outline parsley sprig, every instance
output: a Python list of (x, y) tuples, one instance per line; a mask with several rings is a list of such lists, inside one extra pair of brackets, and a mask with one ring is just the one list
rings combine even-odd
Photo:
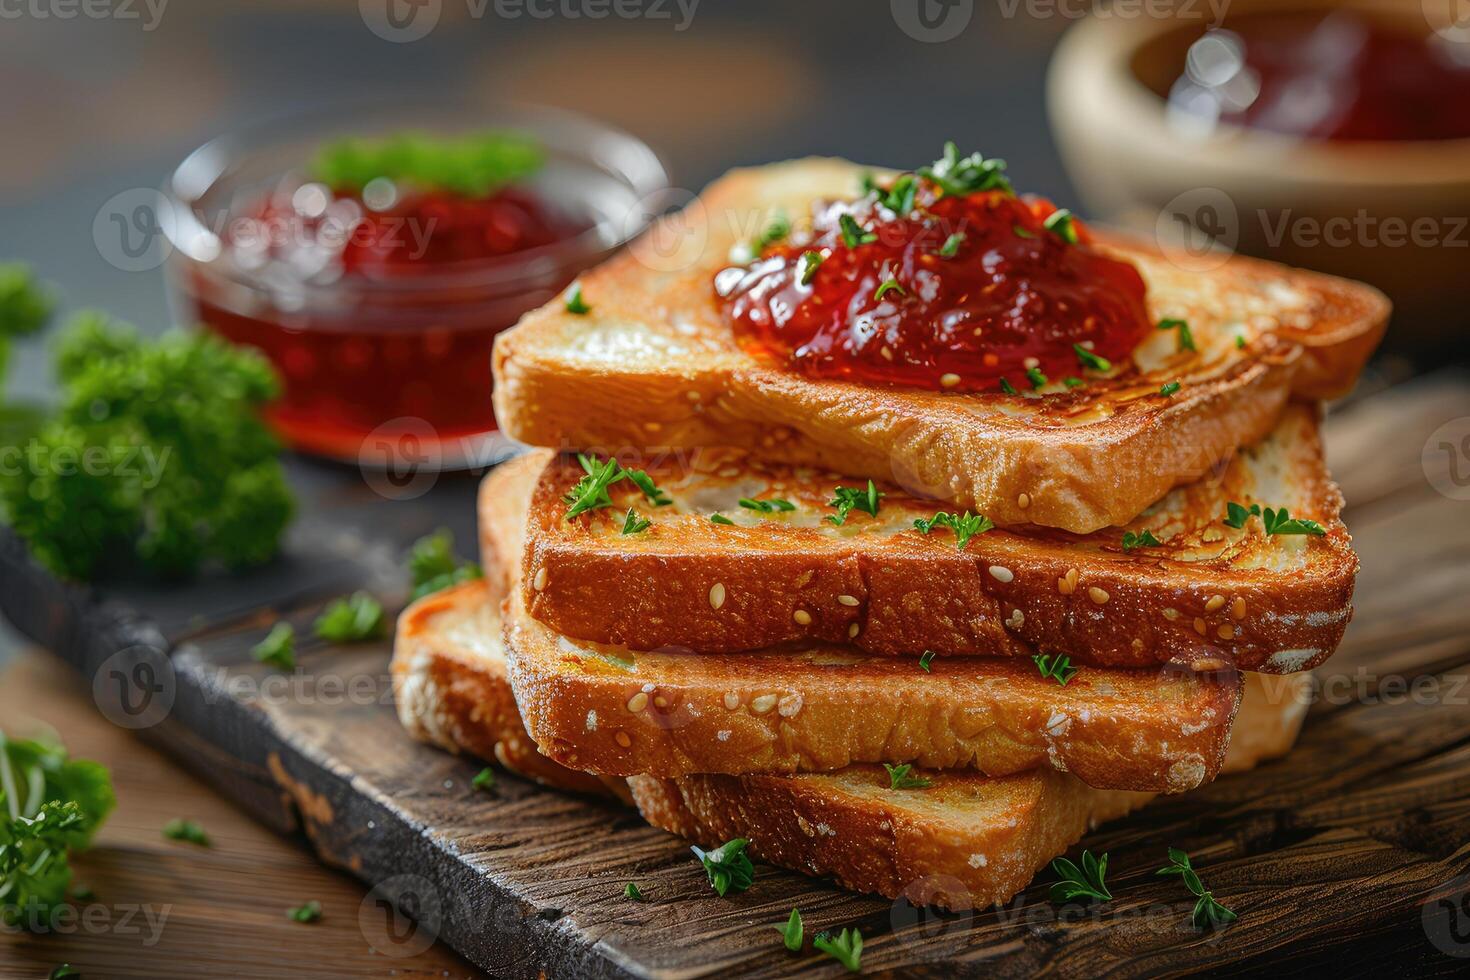
[(1196, 928), (1203, 928), (1208, 925), (1224, 925), (1237, 920), (1237, 914), (1214, 899), (1211, 891), (1205, 889), (1197, 873), (1192, 867), (1188, 854), (1181, 849), (1170, 847), (1168, 853), (1171, 864), (1155, 872), (1160, 876), (1180, 876), (1191, 893), (1198, 898), (1192, 914), (1192, 922)]
[(785, 925), (772, 927), (782, 936), (783, 943), (790, 952), (799, 952), (802, 948), (804, 937), (804, 930), (802, 917), (798, 908), (793, 907)]
[(407, 564), (413, 586), (411, 599), (417, 599), (461, 582), (483, 577), (483, 572), (477, 563), (459, 558), (455, 553), (453, 533), (446, 528), (441, 528), (432, 533), (418, 539), (411, 546)]
[(629, 507), (626, 513), (624, 522), (620, 533), (626, 536), (640, 533), (648, 529), (651, 525), (651, 520), (641, 517), (634, 508)]
[(530, 176), (543, 166), (546, 154), (540, 144), (526, 135), (502, 131), (492, 131), (452, 137), (437, 137), (406, 132), (381, 139), (343, 138), (324, 144), (309, 167), (313, 178), (338, 191), (360, 192), (370, 181), (381, 178), (423, 189), (442, 190), (468, 197), (484, 197), (503, 186)]
[(1038, 654), (1032, 658), (1043, 678), (1049, 678), (1055, 680), (1059, 685), (1064, 686), (1076, 675), (1078, 669), (1072, 666), (1069, 656)]
[(858, 929), (845, 929), (835, 935), (826, 932), (820, 933), (813, 940), (813, 947), (836, 960), (851, 972), (859, 972), (863, 945), (862, 937)]
[(1160, 541), (1154, 536), (1150, 530), (1146, 529), (1139, 533), (1124, 531), (1122, 538), (1122, 546), (1125, 553), (1141, 547), (1156, 547), (1161, 545)]
[(984, 515), (977, 515), (967, 511), (962, 516), (940, 511), (930, 518), (919, 518), (914, 521), (914, 528), (927, 535), (935, 527), (948, 527), (955, 533), (956, 548), (963, 549), (972, 538), (992, 530), (995, 526), (991, 520)]
[(946, 240), (937, 253), (944, 258), (951, 258), (957, 255), (959, 248), (965, 243), (967, 235), (963, 232), (956, 232), (948, 236)]
[(749, 841), (743, 838), (735, 838), (710, 851), (705, 851), (696, 846), (690, 848), (701, 862), (716, 894), (723, 897), (731, 890), (738, 892), (748, 889), (753, 881), (754, 867), (746, 852)]
[(918, 184), (914, 174), (904, 174), (897, 177), (886, 191), (877, 187), (877, 203), (897, 216), (902, 217), (913, 211)]
[(875, 232), (865, 231), (850, 214), (842, 214), (839, 218), (839, 226), (844, 245), (849, 248), (856, 248), (862, 245), (871, 244), (877, 241), (878, 237)]
[(869, 478), (866, 489), (838, 486), (834, 488), (834, 497), (827, 505), (836, 509), (836, 515), (826, 515), (825, 520), (834, 525), (840, 526), (844, 524), (850, 512), (855, 509), (875, 517), (878, 515), (881, 498), (887, 494), (877, 490), (875, 483)]
[(929, 787), (932, 783), (930, 779), (918, 776), (911, 775), (913, 764), (892, 765), (885, 763), (884, 767), (890, 779), (891, 789), (917, 789)]
[(978, 151), (963, 158), (959, 157), (956, 143), (947, 140), (942, 157), (929, 166), (921, 167), (916, 173), (937, 185), (945, 195), (962, 196), (985, 191), (999, 191), (1013, 194), (1013, 188), (1004, 174), (1006, 167), (1005, 161), (1000, 159), (985, 159)]
[(625, 884), (623, 895), (625, 898), (637, 901), (644, 901), (644, 897), (636, 883), (630, 882)]
[(1233, 501), (1227, 503), (1227, 515), (1223, 522), (1228, 526), (1238, 529), (1243, 528), (1250, 516), (1261, 516), (1267, 535), (1305, 535), (1324, 536), (1327, 530), (1319, 523), (1310, 519), (1298, 518), (1291, 518), (1285, 507), (1275, 510), (1268, 507), (1263, 510), (1259, 504), (1253, 504), (1248, 508)]
[(380, 602), (372, 595), (363, 591), (357, 591), (346, 597), (333, 600), (317, 618), (314, 623), (314, 631), (317, 637), (337, 644), (375, 639), (382, 634), (384, 625), (384, 611)]
[(1059, 857), (1052, 862), (1051, 868), (1062, 880), (1053, 884), (1050, 890), (1051, 901), (1061, 904), (1084, 898), (1108, 901), (1113, 897), (1107, 889), (1105, 879), (1109, 854), (1103, 853), (1100, 858), (1094, 856), (1090, 850), (1083, 850), (1081, 868), (1066, 858)]
[(587, 512), (613, 506), (608, 488), (626, 478), (637, 487), (647, 501), (655, 506), (666, 506), (672, 504), (672, 499), (660, 488), (646, 471), (623, 468), (614, 457), (600, 461), (596, 455), (578, 454), (577, 458), (585, 474), (562, 499), (569, 507), (565, 517), (569, 521)]

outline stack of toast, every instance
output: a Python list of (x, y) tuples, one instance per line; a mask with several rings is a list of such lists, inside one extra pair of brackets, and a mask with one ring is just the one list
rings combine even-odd
[[(1093, 232), (1088, 246), (1133, 264), (1144, 278), (1150, 317), (1189, 327), (1188, 348), (1162, 329), (1107, 376), (998, 392), (953, 392), (805, 377), (737, 342), (709, 283), (771, 214), (803, 216), (896, 176), (834, 160), (807, 160), (732, 173), (634, 247), (580, 279), (575, 299), (536, 310), (496, 342), (496, 415), (508, 435), (538, 447), (492, 471), (481, 486), (479, 522), (485, 577), (419, 600), (400, 616), (393, 668), (401, 721), (419, 739), (484, 758), (554, 788), (619, 797), (654, 824), (707, 849), (743, 837), (754, 857), (858, 890), (956, 908), (1006, 901), (1098, 823), (1289, 751), (1306, 710), (1307, 672), (1335, 650), (1349, 619), (1357, 564), (1323, 457), (1319, 402), (1350, 389), (1386, 323), (1387, 301), (1366, 286), (1234, 257), (1210, 274), (1187, 272), (1144, 245)], [(648, 252), (670, 228), (675, 248)]]

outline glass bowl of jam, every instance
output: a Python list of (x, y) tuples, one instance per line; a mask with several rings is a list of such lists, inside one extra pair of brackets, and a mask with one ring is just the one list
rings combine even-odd
[(1207, 267), (1225, 253), (1237, 251), (1367, 281), (1388, 293), (1397, 310), (1386, 346), (1429, 351), (1456, 343), (1470, 327), (1470, 287), (1462, 273), (1470, 242), (1470, 18), (1454, 19), (1454, 5), (1386, 0), (1234, 0), (1227, 6), (1185, 3), (1166, 16), (1090, 18), (1071, 29), (1054, 57), (1048, 85), (1049, 112), (1064, 161), (1091, 213), (1135, 224), (1188, 267)]
[(395, 454), (411, 452), (417, 461), (450, 468), (488, 462), (503, 448), (492, 412), (490, 358), (494, 337), (525, 313), (555, 298), (580, 273), (638, 234), (661, 208), (669, 179), (657, 154), (633, 136), (574, 114), (534, 107), (440, 108), (412, 106), (329, 113), (216, 138), (190, 154), (168, 179), (170, 254), (166, 272), (177, 317), (263, 351), (282, 374), (283, 393), (270, 409), (269, 420), (288, 446), (303, 452), (350, 461), (396, 465)]

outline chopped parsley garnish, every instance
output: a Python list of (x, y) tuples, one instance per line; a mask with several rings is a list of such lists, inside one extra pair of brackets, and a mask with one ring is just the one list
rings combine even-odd
[(919, 666), (926, 672), (931, 672), (931, 665), (932, 661), (935, 656), (935, 651), (926, 651), (921, 656), (919, 660)]
[(1068, 376), (1063, 379), (1063, 383), (1068, 389), (1085, 386), (1086, 382), (1082, 379), (1074, 376)]
[(296, 666), (294, 651), (295, 630), (290, 623), (282, 621), (275, 624), (264, 638), (251, 648), (251, 657), (258, 662), (270, 665), (286, 671), (293, 671)]
[(1235, 345), (1237, 349), (1244, 349), (1247, 345), (1247, 341), (1245, 335), (1241, 334), (1237, 334), (1234, 339)]
[(625, 886), (623, 893), (623, 897), (636, 901), (643, 901), (644, 897), (636, 883), (629, 882)]
[(408, 567), (413, 585), (412, 600), (441, 590), (458, 583), (483, 577), (483, 572), (478, 564), (458, 558), (454, 553), (452, 532), (442, 528), (431, 534), (423, 537), (414, 542), (408, 558)]
[(922, 777), (910, 775), (913, 764), (904, 764), (895, 766), (885, 763), (884, 767), (890, 779), (891, 790), (928, 788), (931, 784), (931, 780)]
[(1034, 239), (1038, 237), (1020, 224), (1015, 224), (1013, 227), (1013, 232), (1018, 238), (1027, 239)]
[(735, 838), (710, 851), (705, 851), (696, 846), (691, 848), (696, 857), (701, 861), (710, 883), (717, 895), (723, 897), (730, 891), (740, 892), (749, 888), (753, 880), (754, 867), (746, 852), (748, 840), (741, 838)]
[(1105, 879), (1109, 854), (1103, 853), (1100, 858), (1095, 858), (1089, 849), (1082, 852), (1082, 868), (1069, 860), (1059, 857), (1052, 862), (1051, 867), (1062, 880), (1051, 885), (1050, 898), (1053, 903), (1065, 903), (1081, 898), (1109, 901), (1113, 898), (1106, 886)]
[(305, 924), (314, 923), (320, 920), (322, 915), (322, 906), (318, 900), (310, 900), (302, 905), (287, 910), (287, 917), (292, 921)]
[(586, 474), (562, 499), (569, 507), (565, 518), (569, 521), (591, 510), (610, 507), (612, 503), (607, 489), (626, 475), (614, 457), (600, 462), (595, 455), (590, 457), (579, 454), (578, 459)]
[(860, 188), (861, 194), (865, 196), (869, 194), (881, 192), (881, 188), (874, 176), (871, 172), (864, 172), (860, 178)]
[(1310, 519), (1291, 519), (1285, 507), (1275, 511), (1267, 507), (1262, 514), (1263, 523), (1268, 535), (1289, 535), (1306, 534), (1324, 537), (1326, 530), (1320, 524)]
[(358, 590), (347, 597), (334, 599), (314, 622), (314, 633), (320, 638), (336, 643), (345, 643), (374, 639), (381, 635), (384, 624), (384, 611), (380, 602), (372, 594)]
[(485, 767), (471, 779), (471, 784), (474, 789), (481, 790), (486, 790), (494, 787), (495, 781), (495, 774), (491, 768)]
[(655, 506), (667, 506), (673, 503), (672, 499), (658, 487), (652, 477), (644, 470), (623, 469), (621, 474), (636, 485), (647, 501)]
[(1158, 330), (1178, 330), (1178, 350), (1196, 351), (1196, 346), (1192, 333), (1186, 320), (1174, 318), (1166, 318), (1160, 320), (1157, 326)]
[(848, 248), (855, 248), (861, 245), (870, 244), (877, 241), (878, 237), (876, 233), (864, 231), (851, 215), (844, 214), (839, 217), (840, 232), (844, 243)]
[(1037, 367), (1031, 367), (1026, 369), (1026, 375), (1032, 386), (1033, 390), (1039, 389), (1048, 383), (1048, 377)]
[(1043, 678), (1049, 678), (1055, 680), (1060, 686), (1065, 686), (1079, 670), (1071, 665), (1069, 657), (1060, 655), (1054, 656), (1039, 654), (1032, 658)]
[(889, 292), (896, 292), (900, 295), (907, 295), (907, 290), (894, 278), (888, 278), (878, 286), (873, 295), (873, 301), (877, 302), (881, 300), (883, 296)]
[(901, 217), (913, 210), (915, 197), (918, 187), (915, 177), (911, 174), (903, 174), (896, 178), (890, 188), (886, 191), (879, 190), (877, 201), (881, 206)]
[(203, 828), (197, 821), (190, 819), (175, 818), (167, 823), (162, 830), (163, 836), (167, 839), (189, 843), (202, 847), (211, 847), (212, 843)]
[(48, 980), (71, 980), (71, 978), (82, 978), (82, 972), (68, 963), (63, 963), (52, 969), (48, 975)]
[(763, 513), (795, 511), (795, 505), (786, 499), (776, 498), (761, 500), (750, 498), (741, 498), (738, 502), (740, 507)]
[(525, 178), (541, 168), (546, 156), (539, 142), (521, 134), (494, 131), (451, 137), (435, 137), (409, 132), (377, 140), (344, 137), (321, 146), (310, 168), (312, 177), (338, 191), (360, 192), (371, 181), (382, 178), (424, 189), (438, 189), (473, 198), (484, 197), (505, 185)]
[(962, 232), (955, 232), (947, 237), (946, 241), (941, 247), (938, 252), (941, 257), (948, 258), (954, 257), (966, 240), (966, 235)]
[(1125, 531), (1122, 537), (1122, 547), (1126, 553), (1141, 547), (1156, 547), (1161, 545), (1160, 541), (1154, 536), (1150, 530), (1146, 529), (1140, 533)]
[(985, 515), (976, 515), (966, 511), (963, 516), (940, 511), (935, 513), (934, 517), (914, 519), (914, 528), (927, 535), (935, 527), (948, 527), (954, 532), (956, 539), (956, 547), (962, 550), (973, 536), (985, 533), (996, 527)]
[(1234, 912), (1214, 899), (1212, 892), (1205, 889), (1198, 875), (1192, 867), (1188, 854), (1180, 849), (1171, 847), (1167, 850), (1171, 864), (1156, 871), (1159, 876), (1179, 875), (1191, 893), (1198, 899), (1192, 914), (1193, 926), (1201, 929), (1209, 925), (1224, 925), (1235, 921), (1238, 917)]
[(1055, 211), (1044, 220), (1043, 226), (1046, 230), (1051, 232), (1068, 244), (1078, 244), (1079, 238), (1075, 223), (1074, 215), (1068, 209), (1062, 208)]
[(710, 514), (709, 519), (711, 523), (722, 525), (729, 525), (733, 526), (735, 522), (722, 514), (718, 513)]
[(870, 478), (866, 489), (837, 486), (834, 490), (834, 499), (827, 505), (837, 510), (836, 515), (827, 515), (824, 519), (834, 525), (842, 525), (851, 511), (855, 509), (876, 517), (878, 513), (881, 499), (886, 494), (877, 490), (875, 483)]
[(774, 216), (764, 229), (757, 236), (751, 246), (754, 253), (758, 256), (769, 246), (784, 239), (790, 234), (791, 226), (789, 219), (783, 210), (778, 209)]
[(819, 251), (809, 250), (802, 253), (798, 265), (798, 276), (801, 286), (810, 285), (824, 260), (824, 256)]
[(1002, 392), (1012, 395), (1018, 394), (1018, 392), (1007, 378), (1001, 377), (999, 380), (999, 386)]
[(804, 936), (803, 920), (798, 908), (793, 907), (785, 926), (777, 926), (773, 927), (782, 937), (783, 943), (790, 952), (799, 952), (802, 948)]
[(1112, 366), (1110, 361), (1098, 355), (1084, 347), (1079, 343), (1073, 343), (1073, 350), (1084, 368), (1104, 372), (1111, 370)]
[(1178, 380), (1162, 385), (1159, 391), (1160, 396), (1169, 397), (1180, 391), (1182, 384)]
[(585, 301), (581, 283), (577, 282), (569, 289), (565, 302), (565, 308), (567, 312), (576, 315), (585, 315), (591, 311), (590, 305)]
[(625, 520), (620, 533), (624, 535), (631, 535), (641, 533), (651, 526), (651, 520), (643, 518), (630, 506), (625, 516)]
[(825, 932), (818, 934), (813, 941), (813, 947), (836, 960), (851, 972), (859, 972), (863, 943), (860, 932), (855, 929), (844, 929), (835, 936)]
[(1246, 522), (1251, 515), (1259, 515), (1261, 512), (1258, 504), (1253, 504), (1249, 509), (1233, 501), (1227, 503), (1227, 515), (1224, 522), (1227, 526), (1238, 529), (1244, 528)]
[(1004, 159), (987, 159), (977, 152), (963, 158), (959, 157), (956, 145), (953, 141), (947, 141), (941, 158), (929, 166), (921, 167), (916, 173), (937, 185), (945, 195), (962, 196), (985, 191), (1014, 192), (1004, 173), (1006, 166)]

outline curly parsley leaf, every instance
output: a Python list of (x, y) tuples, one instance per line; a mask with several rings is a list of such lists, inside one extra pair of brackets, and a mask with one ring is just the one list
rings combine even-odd
[(701, 861), (712, 887), (719, 896), (723, 897), (730, 891), (740, 892), (749, 888), (754, 878), (754, 867), (746, 852), (748, 840), (737, 837), (710, 851), (705, 851), (696, 846), (691, 848), (696, 857)]

